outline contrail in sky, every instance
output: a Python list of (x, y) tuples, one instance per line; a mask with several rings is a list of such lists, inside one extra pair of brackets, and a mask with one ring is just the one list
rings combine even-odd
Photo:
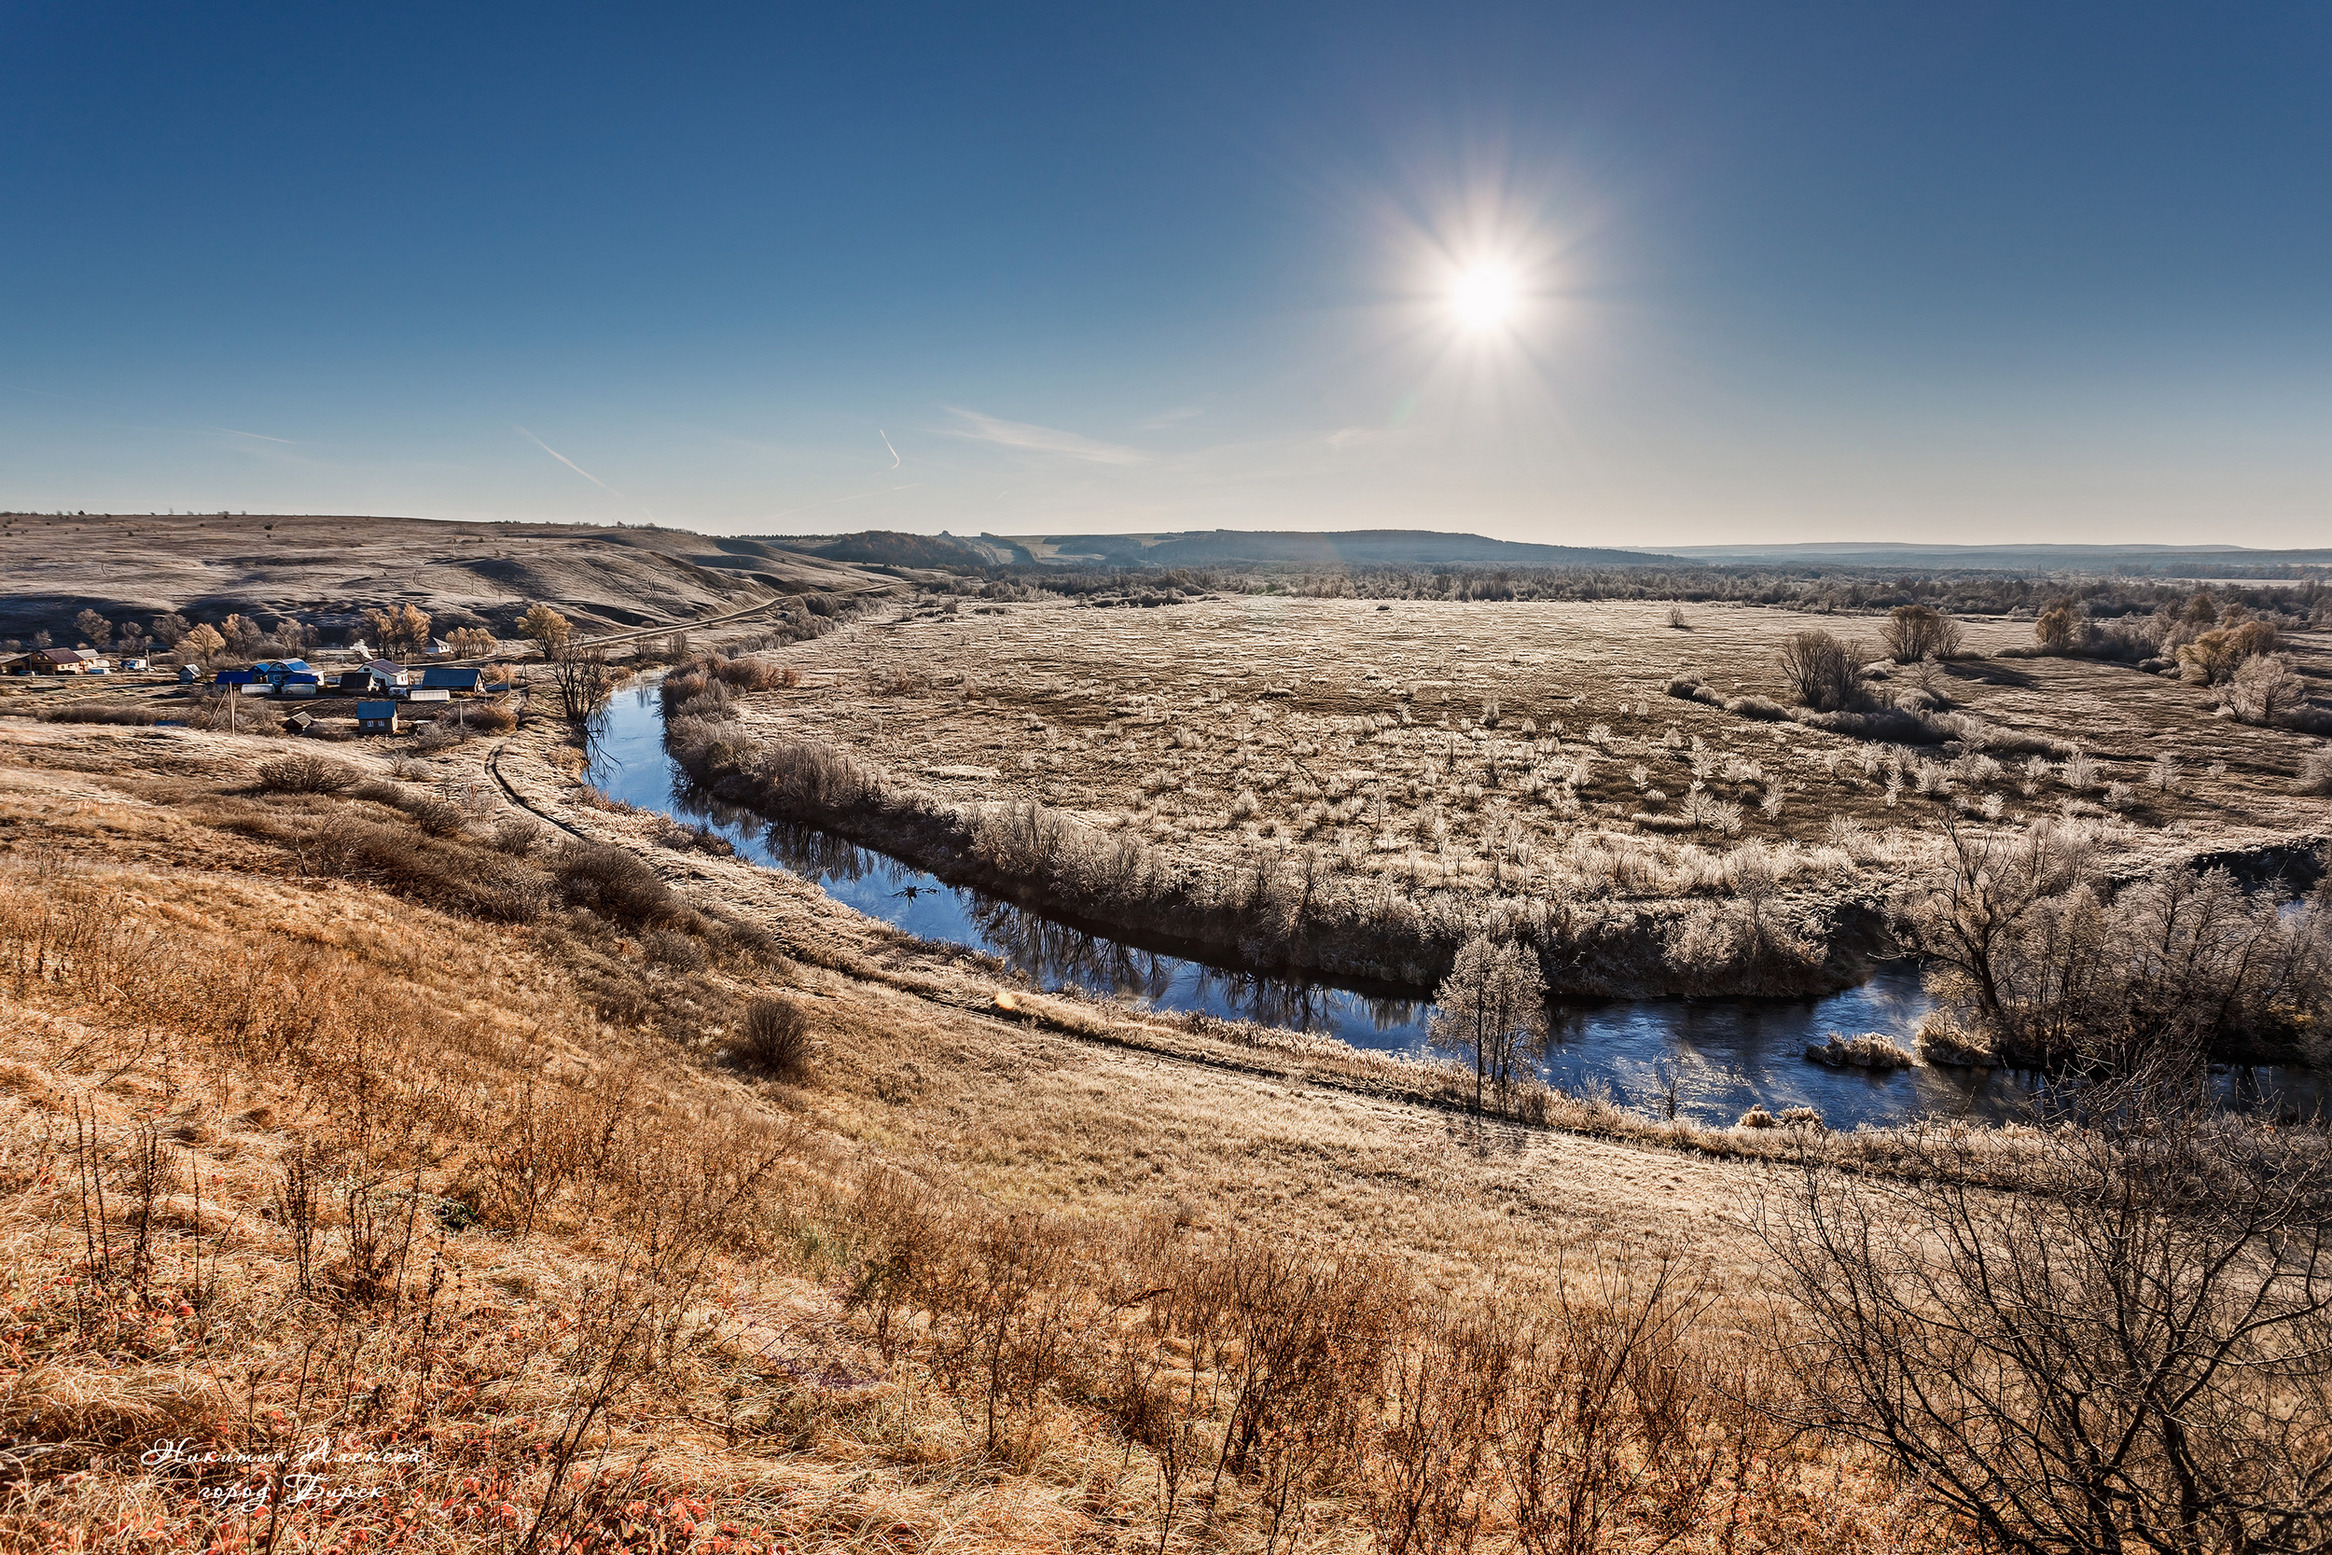
[(620, 497), (624, 495), (607, 483), (587, 471), (563, 454), (552, 448), (528, 429), (514, 424), (515, 429), (551, 456), (600, 488)]
[(653, 512), (602, 480), (544, 442), (527, 428), (514, 424), (514, 429), (533, 442), (545, 452), (595, 485), (624, 501), (639, 507), (641, 511), (652, 523), (656, 522)]
[(895, 470), (899, 468), (902, 462), (896, 449), (891, 444), (885, 432), (878, 427), (878, 436), (882, 438), (886, 447), (893, 455), (894, 463), (891, 468)]

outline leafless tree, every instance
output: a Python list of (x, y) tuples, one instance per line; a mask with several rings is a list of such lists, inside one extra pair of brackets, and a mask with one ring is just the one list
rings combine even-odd
[(382, 653), (390, 657), (416, 656), (426, 653), (430, 639), (431, 617), (410, 602), (401, 602), (386, 609), (366, 609), (364, 616)]
[(1943, 1009), (1977, 1044), (2017, 1063), (2125, 1071), (2162, 1058), (2197, 1067), (2237, 1037), (2282, 1036), (2303, 1040), (2332, 1014), (2332, 904), (2320, 895), (2291, 909), (2273, 893), (2246, 894), (2226, 871), (2174, 867), (2110, 891), (2097, 866), (2092, 835), (2078, 825), (2042, 823), (2012, 838), (1950, 829), (1951, 858), (1939, 874), (1896, 902), (1929, 962), (1929, 983)]
[(1827, 631), (1813, 630), (1794, 633), (1780, 649), (1780, 668), (1794, 695), (1805, 705), (1820, 711), (1837, 711), (1855, 706), (1862, 698), (1862, 668), (1868, 654), (1860, 642), (1843, 641)]
[(83, 640), (96, 648), (103, 649), (109, 644), (113, 630), (113, 623), (94, 609), (85, 608), (76, 615), (74, 623)]
[(2241, 722), (2266, 726), (2284, 721), (2307, 697), (2306, 683), (2293, 669), (2289, 657), (2281, 654), (2260, 654), (2243, 660), (2231, 677), (2225, 703)]
[(612, 694), (618, 680), (601, 649), (563, 639), (548, 654), (562, 710), (569, 722), (581, 728), (596, 714)]
[(1908, 604), (1894, 608), (1880, 630), (1881, 642), (1895, 663), (1910, 664), (1927, 657), (1946, 658), (1959, 651), (1962, 639), (1960, 624), (1930, 607), (1918, 604)]
[(573, 625), (565, 616), (546, 604), (536, 602), (520, 619), (517, 626), (517, 635), (535, 643), (547, 658), (570, 640)]
[(1545, 1033), (1544, 984), (1534, 954), (1518, 943), (1476, 935), (1460, 948), (1449, 976), (1439, 986), (1428, 1035), (1433, 1045), (1471, 1057), (1476, 1069), (1476, 1109), (1483, 1105), (1485, 1088), (1495, 1090), (1502, 1099), (1512, 1087), (1525, 1046)]
[(2035, 623), (2035, 639), (2044, 650), (2053, 653), (2067, 653), (2080, 646), (2085, 639), (2089, 624), (2079, 602), (2069, 598), (2059, 598), (2040, 612)]
[(1810, 1168), (1787, 1201), (1766, 1207), (1761, 1229), (1792, 1286), (1801, 1317), (1788, 1351), (1809, 1403), (1806, 1423), (1843, 1431), (1885, 1452), (1998, 1549), (2058, 1555), (2332, 1550), (2332, 1154), (2320, 1129), (2270, 1131), (2215, 1110), (2195, 1075), (2175, 1070), (2142, 1074), (2083, 1096), (2081, 1121), (2038, 1134), (2012, 1191), (1975, 1185), (1998, 1158), (1971, 1132), (1945, 1129), (1919, 1139), (1908, 1177), (1852, 1180)]

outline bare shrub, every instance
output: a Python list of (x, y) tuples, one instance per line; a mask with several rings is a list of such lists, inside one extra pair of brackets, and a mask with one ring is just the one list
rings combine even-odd
[(814, 814), (842, 811), (869, 802), (884, 792), (885, 775), (826, 742), (792, 739), (775, 739), (761, 743), (752, 752), (749, 773), (780, 808)]
[(1671, 605), (1667, 615), (1667, 624), (1671, 629), (1688, 631), (1692, 629), (1692, 625), (1681, 604)]
[(574, 839), (558, 848), (549, 861), (550, 871), (563, 897), (572, 905), (584, 907), (617, 922), (640, 925), (659, 923), (679, 916), (679, 903), (663, 880), (633, 853), (609, 844)]
[(797, 1003), (784, 998), (764, 997), (752, 1000), (726, 1049), (735, 1061), (755, 1071), (791, 1083), (805, 1083), (809, 1077), (812, 1045), (809, 1019)]
[(2095, 869), (2093, 838), (2080, 828), (2043, 823), (2014, 838), (1952, 832), (1946, 867), (1935, 880), (1905, 892), (1900, 905), (1930, 963), (1929, 987), (1966, 1039), (2013, 1062), (2050, 1066), (2076, 1062), (2105, 1071), (2169, 1062), (2198, 1068), (2212, 1053), (2258, 1039), (2296, 1040), (2324, 1023), (2332, 980), (2332, 925), (2319, 902), (2288, 914), (2271, 894), (2247, 896), (2227, 871), (2171, 868), (2113, 891)]
[(166, 709), (152, 704), (82, 700), (51, 708), (38, 708), (34, 715), (39, 721), (53, 723), (96, 724), (128, 726), (151, 726), (166, 717)]
[(1881, 1033), (1867, 1033), (1851, 1038), (1832, 1032), (1825, 1043), (1807, 1045), (1805, 1055), (1808, 1059), (1836, 1068), (1888, 1069), (1910, 1067), (1915, 1063), (1915, 1055)]
[(516, 729), (518, 721), (516, 713), (504, 698), (466, 703), (457, 716), (469, 729), (481, 733), (506, 733)]
[(327, 759), (310, 752), (295, 752), (260, 763), (257, 771), (259, 786), (269, 792), (313, 794), (335, 794), (348, 790), (357, 780), (359, 773), (343, 763)]
[(2193, 684), (2218, 685), (2228, 683), (2249, 660), (2274, 652), (2278, 644), (2278, 635), (2270, 623), (2255, 620), (2206, 632), (2178, 648), (2176, 655), (2184, 679)]
[(494, 845), (498, 850), (515, 857), (528, 857), (540, 847), (546, 836), (546, 828), (528, 817), (508, 814), (495, 825)]
[(447, 837), (459, 834), (467, 825), (469, 817), (461, 805), (443, 796), (425, 793), (410, 797), (404, 807), (416, 826), (432, 836)]
[(460, 725), (453, 714), (448, 713), (418, 728), (415, 737), (415, 751), (424, 756), (434, 756), (465, 743), (474, 733)]
[(422, 902), (492, 921), (529, 923), (540, 917), (553, 900), (549, 883), (540, 871), (517, 859), (473, 845), (460, 835), (435, 836), (356, 808), (343, 808), (286, 841), (298, 860), (302, 873), (362, 880)]
[(2262, 1131), (2214, 1109), (2197, 1084), (2117, 1085), (2086, 1100), (2088, 1126), (2051, 1128), (2033, 1138), (2014, 1194), (1978, 1190), (1980, 1138), (1956, 1129), (1916, 1136), (1910, 1172), (1883, 1180), (1807, 1172), (1791, 1199), (1761, 1217), (1763, 1229), (1814, 1340), (1784, 1347), (1807, 1398), (1806, 1423), (1846, 1432), (1889, 1456), (1996, 1549), (2033, 1552), (2321, 1550), (2332, 1525), (2332, 1162), (2321, 1131)]
[(2225, 704), (2241, 722), (2258, 725), (2283, 723), (2307, 698), (2306, 682), (2295, 672), (2287, 655), (2268, 653), (2245, 658), (2234, 671), (2227, 684)]
[(1944, 659), (1958, 653), (1963, 642), (1959, 623), (1925, 605), (1907, 604), (1893, 609), (1880, 630), (1881, 641), (1889, 657), (1898, 664), (1913, 664), (1925, 659)]
[(1812, 630), (1795, 633), (1779, 649), (1779, 667), (1794, 696), (1804, 705), (1819, 711), (1840, 711), (1859, 705), (1863, 698), (1862, 667), (1868, 656), (1860, 644), (1841, 640), (1827, 631)]
[(747, 692), (799, 686), (799, 672), (792, 666), (779, 664), (770, 660), (750, 657), (712, 658), (704, 662), (711, 676), (733, 689)]
[(1620, 1529), (1686, 1530), (1722, 1516), (1721, 1505), (1740, 1491), (1739, 1471), (1770, 1433), (1747, 1407), (1723, 1394), (1739, 1373), (1695, 1351), (1692, 1363), (1679, 1365), (1707, 1297), (1665, 1257), (1640, 1281), (1598, 1261), (1592, 1280), (1564, 1285), (1545, 1309), (1508, 1304), (1420, 1316), (1417, 1339), (1392, 1351), (1387, 1363), (1385, 1419), (1370, 1446), (1364, 1483), (1377, 1549), (1407, 1555), (1471, 1549), (1487, 1527), (1507, 1528), (1525, 1555), (1631, 1547)]
[(2332, 794), (2332, 745), (2304, 752), (2301, 758), (2297, 782), (2298, 791), (2304, 794)]

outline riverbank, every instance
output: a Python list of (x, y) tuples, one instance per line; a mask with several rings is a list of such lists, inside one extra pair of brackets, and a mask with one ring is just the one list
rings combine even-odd
[[(1817, 999), (1733, 998), (1558, 1001), (1550, 1011), (1552, 1041), (1527, 1057), (1541, 1082), (1558, 1094), (1596, 1098), (1624, 1111), (1724, 1130), (1748, 1116), (1817, 1116), (1836, 1128), (1890, 1128), (1928, 1117), (2011, 1123), (2030, 1117), (2039, 1075), (2012, 1068), (1918, 1065), (1887, 1073), (1836, 1070), (1809, 1063), (1803, 1053), (1835, 1036), (1876, 1034), (1908, 1047), (1932, 1005), (1915, 970), (1893, 962), (1843, 993)], [(597, 777), (634, 802), (717, 831), (757, 860), (803, 874), (867, 913), (915, 934), (982, 949), (1036, 984), (1133, 999), (1160, 1012), (1209, 1015), (1333, 1034), (1355, 1047), (1414, 1060), (1428, 1058), (1422, 1001), (1371, 997), (1304, 975), (1257, 976), (1170, 954), (970, 887), (951, 884), (894, 858), (802, 823), (763, 824), (749, 811), (716, 801), (676, 770), (660, 738), (666, 699), (644, 686), (617, 700), (596, 744), (603, 757), (622, 751)], [(2223, 1072), (2218, 1089), (2232, 1103), (2305, 1113), (2322, 1093), (2318, 1076), (2251, 1065)]]
[[(1477, 1141), (1503, 1154), (1546, 1131), (1714, 1161), (1820, 1163), (1885, 1174), (1919, 1168), (1916, 1134), (1895, 1128), (1826, 1129), (1810, 1120), (1779, 1128), (1664, 1117), (1648, 1095), (1642, 1111), (1619, 1104), (1608, 1085), (1590, 1085), (1575, 1093), (1530, 1083), (1477, 1117), (1470, 1071), (1353, 1047), (1341, 1041), (1201, 1014), (1171, 1015), (1073, 988), (1039, 991), (1019, 968), (964, 946), (919, 938), (864, 915), (796, 876), (738, 857), (690, 851), (687, 834), (670, 816), (601, 798), (554, 729), (537, 725), (508, 738), (495, 752), (495, 772), (510, 798), (582, 839), (623, 847), (645, 860), (682, 896), (754, 924), (799, 963), (802, 985), (830, 998), (856, 986), (914, 1000), (928, 1019), (961, 1018), (1006, 1024), (1040, 1037), (1097, 1045), (1138, 1064), (1186, 1065), (1236, 1081), (1425, 1111), (1460, 1129), (1491, 1129)], [(1999, 1159), (2004, 1181), (2029, 1130), (2013, 1126), (1972, 1130)]]
[(1634, 999), (1702, 995), (1804, 997), (1855, 986), (1890, 946), (1883, 900), (1874, 888), (1839, 894), (1775, 891), (1750, 907), (1725, 899), (1613, 902), (1558, 895), (1489, 894), (1360, 875), (1315, 848), (1256, 848), (1228, 866), (1207, 867), (1171, 856), (1136, 835), (1097, 828), (1069, 812), (1034, 802), (972, 804), (951, 800), (820, 741), (752, 738), (730, 715), (712, 665), (699, 663), (667, 673), (661, 685), (671, 756), (708, 795), (778, 819), (811, 825), (910, 863), (942, 880), (1165, 952), (1214, 959), (1257, 974), (1308, 974), (1425, 998), (1446, 974), (1460, 945), (1476, 932), (1520, 940), (1536, 950), (1551, 991), (1557, 995)]

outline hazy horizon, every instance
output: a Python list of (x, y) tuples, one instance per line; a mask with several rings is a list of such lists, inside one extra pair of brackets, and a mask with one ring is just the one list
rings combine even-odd
[(2288, 5), (2229, 15), (2099, 5), (1898, 15), (1845, 7), (1473, 7), (1429, 14), (1389, 7), (1220, 8), (1102, 17), (1052, 8), (834, 15), (709, 8), (681, 16), (414, 7), (386, 17), (27, 6), (3, 20), (7, 317), (0, 319), (0, 509), (403, 514), (430, 518), (643, 522), (728, 534), (1421, 529), (1626, 549), (1830, 542), (2303, 546), (2321, 542), (2332, 485), (2332, 299), (2317, 276), (2332, 228), (2331, 13)]

